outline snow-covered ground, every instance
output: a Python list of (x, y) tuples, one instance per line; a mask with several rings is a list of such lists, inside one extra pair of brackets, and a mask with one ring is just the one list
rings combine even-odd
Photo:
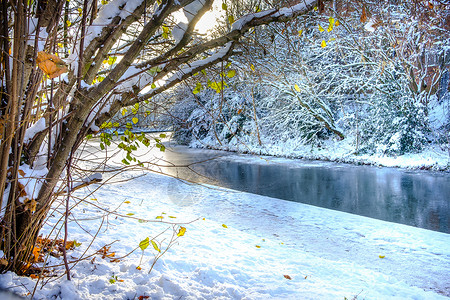
[[(377, 299), (447, 299), (450, 295), (450, 235), (441, 233), (272, 198), (208, 186), (189, 185), (173, 178), (153, 173), (128, 171), (114, 177), (100, 189), (89, 195), (87, 190), (77, 191), (76, 196), (87, 196), (87, 200), (72, 209), (69, 233), (69, 239), (81, 242), (80, 246), (69, 252), (69, 260), (88, 257), (71, 268), (72, 281), (67, 281), (65, 277), (43, 278), (34, 294), (36, 299), (236, 299)], [(8, 273), (0, 276), (0, 284), (23, 296), (33, 291), (37, 280)], [(156, 252), (151, 243), (143, 252), (138, 245), (147, 238), (153, 239), (160, 250), (164, 251), (173, 233), (178, 233), (179, 226), (186, 227), (186, 232), (156, 263), (149, 274)], [(109, 255), (114, 252), (114, 257), (89, 256), (110, 243)], [(52, 226), (57, 223), (61, 215), (55, 212), (44, 229), (44, 234), (49, 233)], [(61, 264), (61, 259), (49, 257), (48, 264)], [(180, 225), (172, 225), (161, 222), (158, 216), (163, 217), (162, 221), (176, 222)], [(63, 274), (63, 267), (55, 267), (55, 274)]]

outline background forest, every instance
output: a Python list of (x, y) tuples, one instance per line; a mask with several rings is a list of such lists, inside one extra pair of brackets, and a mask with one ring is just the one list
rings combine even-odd
[[(370, 154), (394, 156), (412, 152), (416, 153), (433, 144), (443, 151), (449, 151), (450, 107), (449, 80), (450, 56), (450, 12), (448, 7), (432, 1), (335, 1), (332, 7), (321, 14), (313, 11), (292, 21), (260, 27), (246, 35), (235, 51), (239, 53), (230, 60), (192, 78), (189, 84), (178, 87), (168, 95), (174, 104), (169, 110), (172, 117), (167, 122), (175, 122), (176, 139), (182, 143), (196, 146), (289, 156), (296, 151), (306, 158), (311, 150), (332, 145), (347, 148), (347, 154)], [(233, 3), (233, 12), (239, 15), (241, 3)]]

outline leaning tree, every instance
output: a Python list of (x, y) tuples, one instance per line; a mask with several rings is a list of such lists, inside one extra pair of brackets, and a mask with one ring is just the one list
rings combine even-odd
[[(85, 137), (106, 127), (114, 126), (109, 120), (123, 108), (145, 102), (199, 72), (230, 57), (240, 38), (253, 27), (275, 22), (283, 22), (310, 11), (315, 7), (323, 8), (323, 1), (305, 0), (279, 2), (271, 7), (263, 3), (244, 14), (234, 15), (231, 11), (226, 13), (227, 30), (216, 36), (199, 36), (195, 30), (197, 22), (212, 6), (213, 0), (111, 0), (92, 1), (36, 0), (6, 0), (1, 3), (0, 55), (1, 93), (0, 118), (0, 187), (1, 227), (0, 248), (4, 254), (0, 264), (0, 271), (12, 270), (20, 274), (26, 270), (39, 231), (59, 191), (70, 191), (71, 186), (61, 178), (70, 172), (71, 158)], [(221, 9), (228, 9), (225, 3)]]

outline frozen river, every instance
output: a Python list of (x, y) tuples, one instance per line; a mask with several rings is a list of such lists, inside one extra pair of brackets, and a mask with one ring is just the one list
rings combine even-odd
[(325, 162), (285, 159), (244, 155), (212, 150), (194, 149), (182, 146), (174, 146), (159, 154), (171, 167), (163, 168), (164, 172), (189, 181), (205, 183), (271, 197), (298, 202), (392, 222), (399, 223), (446, 233), (450, 233), (450, 177), (449, 173), (422, 171), (416, 171), (368, 166), (358, 166)]

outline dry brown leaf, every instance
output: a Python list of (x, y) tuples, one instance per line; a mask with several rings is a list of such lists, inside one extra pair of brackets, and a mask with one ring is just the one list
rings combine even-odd
[(36, 61), (38, 65), (39, 68), (52, 79), (68, 71), (67, 67), (64, 61), (56, 55), (47, 53), (43, 51), (39, 51), (41, 52), (38, 52), (38, 56)]
[(361, 23), (365, 23), (367, 20), (366, 10), (364, 5), (363, 4), (362, 13), (360, 19)]
[(286, 279), (291, 280), (293, 279), (288, 275), (283, 275)]

